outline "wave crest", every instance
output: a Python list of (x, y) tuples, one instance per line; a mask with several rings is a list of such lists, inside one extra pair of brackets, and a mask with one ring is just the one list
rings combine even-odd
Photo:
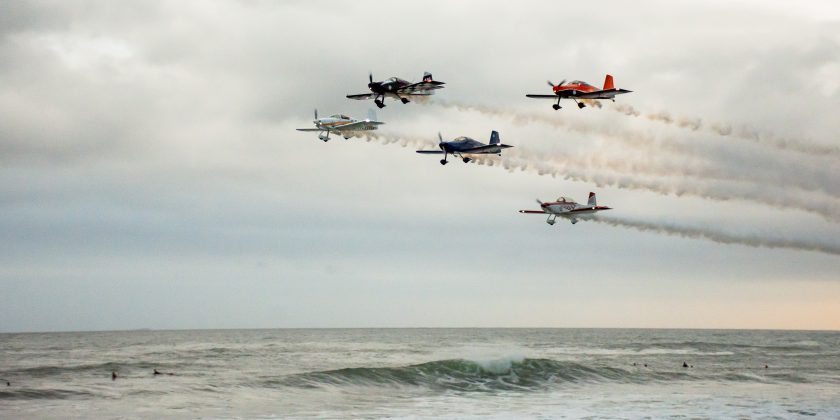
[(299, 387), (314, 387), (352, 385), (373, 386), (419, 386), (444, 390), (469, 391), (508, 391), (541, 389), (556, 383), (573, 383), (608, 380), (614, 381), (628, 380), (634, 376), (632, 372), (618, 368), (604, 367), (593, 368), (572, 362), (563, 362), (546, 359), (537, 359), (505, 360), (478, 362), (461, 359), (448, 359), (400, 367), (358, 368), (348, 368), (291, 375), (271, 382), (270, 385), (279, 385)]

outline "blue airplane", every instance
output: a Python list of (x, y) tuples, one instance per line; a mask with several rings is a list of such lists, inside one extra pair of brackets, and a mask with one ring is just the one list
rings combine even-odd
[(424, 154), (444, 154), (444, 158), (440, 161), (441, 165), (445, 165), (449, 154), (462, 158), (463, 162), (468, 164), (472, 159), (467, 155), (488, 154), (496, 154), (501, 156), (502, 149), (513, 147), (509, 145), (501, 144), (498, 131), (492, 131), (489, 144), (485, 144), (468, 137), (461, 136), (449, 141), (444, 141), (441, 134), (438, 132), (440, 150), (417, 150), (417, 153)]

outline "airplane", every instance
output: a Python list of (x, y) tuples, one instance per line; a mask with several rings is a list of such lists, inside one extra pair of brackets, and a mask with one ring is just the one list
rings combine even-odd
[(357, 120), (346, 116), (342, 114), (336, 114), (323, 118), (318, 118), (318, 112), (315, 108), (314, 116), (315, 118), (313, 122), (317, 128), (298, 128), (297, 131), (312, 132), (319, 132), (318, 138), (326, 143), (329, 139), (329, 134), (333, 132), (337, 133), (348, 139), (358, 134), (362, 131), (376, 130), (378, 126), (385, 123), (377, 121), (375, 115), (371, 109), (369, 118), (362, 120)]
[(550, 81), (546, 82), (552, 87), (553, 94), (549, 95), (537, 94), (527, 94), (526, 97), (544, 99), (556, 99), (557, 103), (551, 107), (555, 110), (561, 109), (560, 100), (566, 98), (574, 100), (580, 109), (586, 106), (582, 100), (590, 100), (609, 99), (613, 101), (616, 95), (633, 92), (625, 89), (615, 89), (612, 75), (606, 75), (603, 89), (599, 89), (583, 81), (575, 80), (567, 84), (565, 79), (558, 84), (554, 84)]
[(530, 214), (549, 214), (548, 219), (546, 221), (549, 225), (553, 225), (557, 216), (568, 218), (573, 225), (579, 221), (577, 217), (592, 215), (599, 211), (610, 210), (610, 207), (602, 206), (598, 206), (596, 202), (596, 194), (590, 191), (587, 205), (578, 204), (570, 198), (566, 197), (560, 197), (554, 202), (544, 202), (536, 200), (541, 205), (542, 210), (519, 210), (519, 213)]
[(485, 144), (470, 138), (462, 136), (450, 141), (444, 141), (441, 134), (438, 132), (440, 150), (417, 150), (416, 152), (422, 154), (444, 154), (444, 158), (440, 162), (441, 166), (447, 164), (447, 158), (449, 154), (456, 156), (461, 157), (464, 163), (468, 163), (473, 159), (463, 155), (478, 154), (498, 154), (500, 157), (502, 149), (513, 147), (509, 145), (501, 144), (498, 131), (491, 131), (491, 136), (489, 144)]
[(371, 91), (371, 93), (349, 95), (345, 96), (350, 99), (360, 100), (364, 100), (373, 98), (375, 103), (380, 109), (385, 107), (384, 100), (387, 97), (398, 99), (404, 104), (408, 103), (410, 97), (420, 97), (432, 95), (434, 90), (443, 88), (444, 82), (434, 81), (431, 73), (425, 72), (421, 82), (413, 83), (407, 81), (396, 77), (392, 77), (383, 81), (374, 82), (372, 74), (369, 74), (369, 82), (368, 87)]

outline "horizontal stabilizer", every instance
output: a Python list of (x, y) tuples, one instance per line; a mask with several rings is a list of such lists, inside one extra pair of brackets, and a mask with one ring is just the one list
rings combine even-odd
[(502, 144), (489, 144), (491, 145), (486, 145), (457, 151), (460, 153), (477, 154), (493, 154), (500, 153), (501, 148), (502, 149), (513, 147), (513, 146)]
[(425, 154), (444, 154), (444, 152), (439, 150), (417, 150), (416, 153)]
[(361, 94), (347, 95), (346, 97), (350, 99), (361, 100), (372, 99), (376, 97), (376, 94), (371, 93), (367, 93), (365, 94)]

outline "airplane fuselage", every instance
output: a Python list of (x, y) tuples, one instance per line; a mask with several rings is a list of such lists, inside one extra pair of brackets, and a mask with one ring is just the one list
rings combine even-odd
[(470, 138), (465, 138), (467, 139), (444, 142), (440, 144), (441, 149), (451, 154), (458, 153), (464, 150), (467, 150), (483, 146), (487, 145), (486, 144), (475, 140)]
[(353, 124), (360, 123), (364, 124), (354, 126), (351, 131), (377, 130), (375, 122), (370, 120), (343, 119), (325, 118), (314, 121), (316, 127), (325, 131), (334, 131), (339, 132), (343, 130), (343, 127)]
[(382, 95), (396, 92), (399, 89), (410, 84), (411, 83), (401, 79), (392, 81), (374, 82), (369, 83), (368, 86), (371, 92)]
[(569, 83), (571, 84), (560, 85), (554, 86), (552, 89), (555, 94), (559, 96), (575, 96), (579, 92), (583, 93), (592, 92), (600, 89), (585, 83)]
[(546, 213), (561, 215), (573, 215), (587, 213), (594, 213), (603, 210), (608, 210), (611, 208), (604, 206), (594, 206), (584, 205), (573, 202), (554, 202), (552, 203), (543, 203), (541, 206)]

